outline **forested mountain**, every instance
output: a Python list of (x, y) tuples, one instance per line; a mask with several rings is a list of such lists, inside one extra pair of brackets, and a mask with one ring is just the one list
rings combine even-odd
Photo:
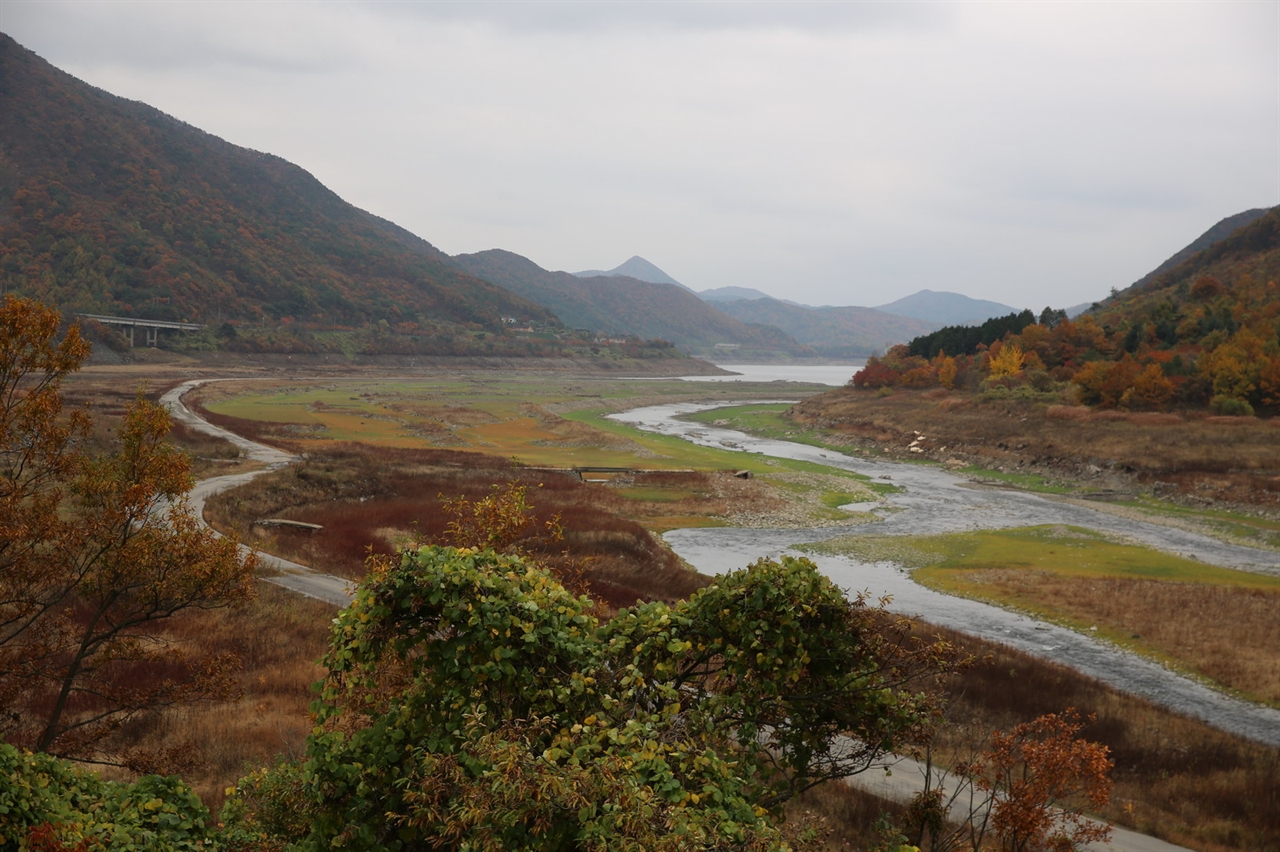
[(1241, 228), (1254, 222), (1268, 213), (1268, 208), (1255, 208), (1223, 219), (1185, 247), (1176, 253), (1137, 282), (1133, 286), (1141, 288), (1163, 273), (1173, 269), (1199, 252), (1210, 247), (1232, 235)]
[(569, 273), (547, 271), (522, 256), (502, 250), (493, 250), (456, 256), (452, 260), (459, 268), (551, 309), (569, 326), (603, 331), (613, 335), (631, 335), (668, 340), (685, 349), (702, 354), (713, 354), (718, 346), (735, 346), (737, 356), (781, 354), (799, 356), (814, 354), (777, 328), (743, 323), (716, 310), (687, 289), (668, 283), (656, 283), (620, 276), (580, 277)]
[(878, 310), (864, 307), (830, 307), (814, 308), (797, 305), (770, 298), (722, 301), (714, 303), (719, 310), (743, 322), (766, 324), (780, 328), (801, 343), (811, 346), (822, 356), (834, 358), (864, 357), (934, 329), (935, 324), (884, 313)]
[(895, 315), (930, 322), (935, 328), (946, 325), (972, 324), (1016, 312), (1016, 308), (992, 301), (976, 299), (957, 293), (924, 289), (890, 303), (876, 306), (876, 310)]
[(278, 157), (238, 147), (140, 103), (125, 100), (76, 80), (0, 33), (0, 273), (7, 291), (38, 298), (65, 310), (203, 322), (261, 320), (333, 327), (377, 323), (436, 330), (454, 323), (499, 328), (503, 316), (554, 324), (551, 311), (458, 270), (434, 246), (397, 226), (346, 203), (302, 169)]
[(1045, 311), (1037, 322), (1029, 312), (1007, 318), (1012, 324), (997, 340), (986, 337), (977, 348), (935, 345), (926, 337), (893, 349), (853, 378), (856, 386), (955, 387), (1051, 394), (1070, 389), (1076, 401), (1092, 406), (1127, 409), (1208, 408), (1220, 414), (1280, 413), (1280, 206), (1257, 217), (1250, 211), (1234, 221), (1247, 221), (1224, 238), (1218, 225), (1197, 242), (1204, 248), (1180, 253), (1182, 261), (1159, 269), (1077, 319), (1066, 319), (1064, 312)]

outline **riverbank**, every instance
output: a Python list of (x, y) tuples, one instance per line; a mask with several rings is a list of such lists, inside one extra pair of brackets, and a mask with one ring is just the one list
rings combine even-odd
[(1147, 494), (1196, 508), (1219, 507), (1280, 521), (1280, 419), (1211, 416), (1200, 412), (1170, 413), (1099, 411), (1052, 402), (951, 393), (944, 390), (896, 391), (887, 395), (841, 387), (792, 406), (786, 415), (800, 426), (820, 431), (826, 440), (860, 452), (902, 459), (928, 459), (955, 468), (979, 468), (991, 471), (993, 480), (1034, 475), (1069, 486), (1083, 486), (1121, 500)]

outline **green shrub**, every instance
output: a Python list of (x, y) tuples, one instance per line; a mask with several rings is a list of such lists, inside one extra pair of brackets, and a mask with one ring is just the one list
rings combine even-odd
[(46, 754), (21, 751), (0, 742), (0, 848), (18, 850), (61, 848), (101, 852), (182, 852), (219, 849), (210, 813), (189, 787), (176, 777), (145, 776), (132, 785), (103, 780), (95, 773)]

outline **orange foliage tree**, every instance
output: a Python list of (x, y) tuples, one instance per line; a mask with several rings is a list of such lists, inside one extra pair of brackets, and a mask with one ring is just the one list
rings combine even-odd
[(164, 441), (171, 423), (165, 410), (139, 396), (128, 408), (113, 451), (96, 457), (86, 454), (80, 442), (92, 423), (82, 411), (63, 417), (60, 385), (88, 356), (89, 348), (74, 326), (58, 343), (59, 314), (34, 302), (8, 297), (0, 306), (0, 734), (11, 743), (62, 756), (145, 769), (171, 768), (178, 751), (162, 755), (110, 740), (128, 721), (173, 705), (229, 695), (235, 687), (232, 659), (190, 654), (162, 632), (167, 621), (185, 610), (221, 607), (250, 598), (255, 559), (240, 557), (235, 543), (204, 529), (184, 499), (192, 484), (187, 457)]
[(997, 836), (1000, 852), (1071, 852), (1086, 843), (1105, 841), (1110, 835), (1110, 826), (1084, 817), (1084, 808), (1100, 809), (1108, 803), (1112, 785), (1110, 774), (1113, 765), (1106, 746), (1077, 737), (1086, 722), (1073, 708), (1059, 714), (1048, 714), (1015, 727), (1011, 732), (994, 734), (989, 745), (977, 759), (956, 769), (958, 773), (969, 777), (977, 789), (988, 794), (989, 810), (976, 831), (974, 848), (985, 848), (982, 841), (988, 827)]

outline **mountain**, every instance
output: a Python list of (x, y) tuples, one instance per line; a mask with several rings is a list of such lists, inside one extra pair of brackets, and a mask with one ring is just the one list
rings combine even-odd
[(609, 271), (595, 270), (589, 270), (573, 273), (577, 277), (589, 278), (598, 277), (626, 277), (646, 282), (653, 283), (671, 284), (693, 292), (690, 288), (671, 277), (655, 265), (639, 256), (633, 256), (622, 264)]
[(377, 323), (434, 330), (466, 323), (500, 329), (504, 317), (555, 324), (551, 311), (459, 270), (431, 244), (392, 223), (348, 204), (301, 168), (277, 157), (233, 145), (146, 105), (111, 95), (60, 71), (0, 33), (0, 223), (0, 274), (8, 291), (38, 298), (66, 310), (208, 323), (229, 320), (283, 322), (332, 327)]
[[(764, 292), (751, 288), (731, 286), (698, 291), (698, 296), (705, 301), (713, 303), (742, 300), (752, 300), (773, 298)], [(779, 300), (792, 304), (798, 304), (787, 300)]]
[(1199, 252), (1227, 238), (1240, 229), (1260, 219), (1269, 212), (1269, 208), (1256, 208), (1222, 219), (1198, 238), (1173, 255), (1133, 285), (1140, 288), (1148, 284), (1158, 276), (1175, 268)]
[(581, 277), (572, 273), (547, 271), (522, 256), (500, 249), (452, 257), (458, 268), (547, 307), (569, 325), (617, 335), (630, 335), (668, 340), (689, 351), (706, 355), (734, 346), (735, 357), (776, 355), (805, 356), (813, 353), (776, 328), (749, 325), (732, 318), (709, 306), (686, 288), (666, 282), (650, 282), (623, 276)]
[[(990, 320), (981, 327), (949, 327), (888, 351), (853, 377), (855, 387), (967, 390), (1123, 410), (1206, 409), (1221, 416), (1280, 415), (1280, 206), (1257, 217), (1249, 210), (1242, 218), (1225, 220), (1234, 230), (1222, 237), (1222, 222), (1172, 266), (1166, 265), (1076, 318), (1048, 310), (1037, 319), (1029, 310)], [(1265, 461), (1231, 461), (1233, 473), (1273, 471), (1273, 458)]]
[[(1280, 207), (1272, 207), (1256, 217), (1253, 210), (1223, 220), (1175, 256), (1183, 259), (1172, 265), (1167, 261), (1134, 284), (1108, 300), (1093, 312), (1101, 319), (1129, 322), (1134, 309), (1146, 309), (1158, 301), (1176, 310), (1180, 310), (1224, 296), (1234, 303), (1242, 296), (1248, 301), (1250, 297), (1236, 290), (1251, 291), (1258, 287), (1266, 294), (1268, 286), (1280, 280)], [(1220, 228), (1234, 220), (1246, 222), (1224, 236)], [(1273, 290), (1262, 298), (1280, 303), (1280, 295)], [(1237, 324), (1248, 317), (1232, 317)]]
[(857, 358), (883, 351), (888, 347), (932, 330), (935, 324), (920, 320), (891, 315), (875, 309), (860, 307), (831, 307), (811, 308), (770, 298), (749, 300), (734, 300), (715, 303), (719, 310), (743, 322), (771, 325), (781, 329), (803, 344), (811, 346), (822, 356), (834, 358)]
[(929, 322), (935, 327), (950, 325), (977, 324), (991, 318), (1016, 313), (1018, 309), (992, 301), (975, 299), (957, 293), (932, 291), (925, 289), (887, 304), (876, 306), (876, 310), (895, 315)]

